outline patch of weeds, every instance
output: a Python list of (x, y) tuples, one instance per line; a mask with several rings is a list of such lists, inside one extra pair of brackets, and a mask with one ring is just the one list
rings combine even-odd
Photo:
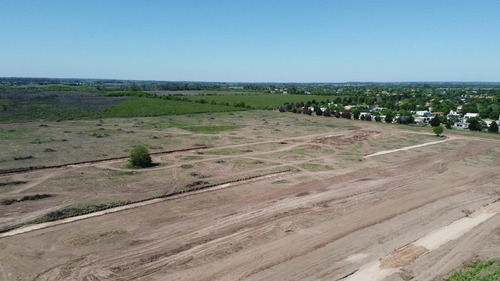
[(107, 174), (108, 179), (109, 178), (113, 178), (127, 176), (133, 175), (135, 174), (134, 172), (124, 171), (118, 171), (116, 172), (111, 172)]
[(56, 141), (56, 140), (51, 138), (47, 140), (42, 140), (39, 138), (37, 138), (30, 143), (32, 144), (36, 144), (51, 143)]
[(56, 150), (49, 148), (48, 148), (43, 151), (44, 152), (55, 152)]
[(188, 156), (182, 159), (183, 160), (187, 161), (194, 160), (198, 160), (203, 158), (200, 156)]
[(220, 164), (225, 163), (225, 161), (223, 160), (218, 160), (214, 162)]
[(187, 188), (198, 187), (196, 186), (205, 185), (209, 183), (205, 181), (196, 181), (194, 182), (193, 182), (189, 184), (186, 185)]
[(220, 126), (190, 126), (182, 127), (182, 129), (197, 133), (217, 133), (227, 131), (232, 131), (241, 128), (241, 126), (235, 125), (222, 125)]
[(333, 167), (332, 167), (328, 165), (324, 165), (313, 163), (304, 163), (300, 165), (303, 168), (310, 171), (324, 171), (333, 170)]
[(37, 195), (33, 195), (25, 196), (20, 199), (5, 199), (2, 201), (2, 205), (9, 205), (25, 201), (33, 201), (42, 199), (54, 196), (53, 194), (35, 194)]
[(271, 182), (271, 184), (286, 184), (291, 182), (287, 180), (279, 180)]
[(71, 207), (70, 207), (55, 211), (51, 212), (44, 216), (34, 220), (30, 223), (40, 223), (44, 222), (57, 220), (65, 218), (79, 215), (107, 209), (125, 205), (130, 204), (130, 201), (118, 201), (116, 202), (105, 203), (97, 204), (91, 204), (93, 203)]
[(26, 181), (13, 181), (11, 182), (0, 182), (0, 188), (3, 187), (7, 187), (11, 186), (24, 184), (28, 182)]
[(203, 175), (196, 172), (193, 172), (189, 174), (190, 176), (200, 178), (207, 178), (211, 176), (209, 175)]
[(28, 156), (24, 156), (14, 157), (14, 160), (26, 160), (34, 158), (34, 157), (30, 155)]
[(95, 132), (96, 131), (92, 132), (89, 134), (91, 137), (102, 138), (107, 136), (109, 135), (105, 133)]
[(184, 165), (179, 166), (184, 169), (188, 169), (193, 168), (193, 165), (187, 164), (182, 164)]
[(479, 280), (490, 281), (496, 280), (500, 280), (500, 259), (492, 259), (485, 261), (477, 261), (471, 265), (467, 267), (460, 269), (454, 273), (449, 277), (444, 279), (444, 281), (456, 281)]
[(183, 187), (179, 187), (175, 188), (173, 192), (174, 194), (183, 192), (189, 190), (189, 188), (185, 186)]

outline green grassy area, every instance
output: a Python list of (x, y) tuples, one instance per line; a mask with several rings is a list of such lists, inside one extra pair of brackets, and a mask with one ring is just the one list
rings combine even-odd
[(28, 85), (0, 85), (0, 90), (27, 90), (50, 91), (72, 91), (91, 92), (95, 92), (96, 88), (93, 86), (83, 86), (69, 85), (53, 84), (43, 85), (32, 84)]
[(187, 96), (187, 98), (193, 101), (210, 103), (213, 102), (219, 104), (246, 106), (256, 109), (266, 109), (270, 106), (274, 107), (278, 107), (287, 102), (289, 103), (304, 102), (315, 100), (318, 102), (325, 101), (333, 98), (330, 96), (306, 95), (295, 95), (273, 94), (235, 94), (231, 95), (225, 95), (203, 96)]
[(444, 281), (493, 281), (500, 280), (500, 259), (492, 259), (485, 261), (478, 261), (471, 265), (460, 269), (454, 273), (449, 277), (444, 279)]
[(241, 126), (233, 125), (229, 125), (225, 126), (195, 126), (179, 127), (181, 128), (192, 132), (201, 133), (217, 133), (227, 131), (232, 131), (241, 128)]
[(139, 98), (135, 99), (129, 100), (113, 105), (99, 114), (96, 115), (102, 118), (119, 117), (134, 117), (151, 116), (170, 115), (189, 114), (193, 113), (218, 112), (244, 110), (243, 108), (239, 108), (222, 105), (204, 104), (180, 101), (166, 100), (151, 98)]
[(88, 118), (95, 119), (99, 118), (128, 117), (139, 117), (186, 114), (212, 112), (221, 112), (247, 110), (245, 108), (222, 104), (204, 103), (193, 102), (185, 97), (183, 100), (174, 100), (164, 99), (150, 95), (142, 96), (140, 95), (132, 96), (121, 93), (123, 95), (99, 95), (94, 93), (62, 92), (59, 93), (47, 92), (35, 93), (6, 93), (0, 94), (0, 123), (7, 123), (65, 119), (81, 119)]

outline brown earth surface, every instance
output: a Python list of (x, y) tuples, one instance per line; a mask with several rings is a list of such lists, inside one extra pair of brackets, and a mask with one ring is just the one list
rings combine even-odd
[[(0, 207), (0, 222), (7, 226), (17, 219), (29, 220), (54, 208), (74, 204), (80, 197), (93, 198), (96, 193), (111, 198), (114, 191), (124, 198), (139, 198), (141, 193), (157, 194), (160, 190), (172, 192), (174, 188), (196, 181), (220, 182), (292, 167), (294, 172), (272, 175), (172, 197), (115, 212), (110, 212), (66, 223), (55, 222), (48, 227), (0, 238), (0, 278), (7, 280), (342, 280), (366, 268), (378, 274), (361, 280), (439, 280), (453, 269), (479, 258), (500, 257), (500, 216), (496, 213), (472, 229), (434, 249), (410, 244), (493, 203), (500, 199), (500, 139), (451, 133), (445, 141), (425, 146), (416, 145), (442, 140), (425, 136), (428, 131), (390, 125), (340, 120), (346, 127), (334, 131), (293, 133), (263, 134), (263, 139), (253, 138), (252, 130), (244, 130), (228, 137), (249, 137), (244, 143), (225, 143), (199, 153), (187, 152), (156, 157), (155, 161), (165, 163), (148, 171), (127, 170), (119, 160), (46, 171), (3, 176), (4, 181), (29, 180), (0, 194), (0, 198), (49, 191), (59, 195), (54, 198)], [(114, 172), (136, 172), (125, 179), (109, 177), (121, 188), (97, 188), (87, 181), (74, 181), (83, 172), (97, 179)], [(369, 157), (373, 153), (394, 149), (402, 150)], [(199, 179), (188, 175), (193, 172), (212, 177)], [(372, 261), (381, 261), (382, 266), (371, 266)], [(363, 129), (347, 126), (363, 124)], [(191, 165), (187, 172), (181, 165)], [(78, 187), (70, 190), (68, 184)]]

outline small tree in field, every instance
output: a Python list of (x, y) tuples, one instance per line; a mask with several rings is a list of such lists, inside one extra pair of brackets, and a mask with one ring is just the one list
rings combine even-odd
[(443, 131), (444, 130), (442, 126), (435, 126), (437, 127), (433, 127), (433, 130), (436, 135), (439, 136)]
[(134, 147), (134, 148), (129, 151), (129, 155), (130, 159), (129, 162), (131, 166), (142, 167), (149, 167), (153, 165), (152, 160), (146, 147), (141, 145), (141, 146)]

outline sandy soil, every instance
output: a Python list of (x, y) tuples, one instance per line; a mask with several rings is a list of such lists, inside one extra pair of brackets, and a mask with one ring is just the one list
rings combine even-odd
[[(272, 176), (181, 196), (72, 221), (0, 238), (0, 276), (7, 280), (395, 280), (438, 280), (455, 268), (476, 259), (500, 256), (500, 219), (498, 203), (500, 188), (500, 141), (462, 136), (424, 146), (420, 145), (386, 149), (382, 146), (367, 146), (369, 142), (389, 134), (398, 135), (397, 129), (390, 133), (375, 127), (368, 130), (349, 130), (340, 135), (330, 134), (274, 139), (287, 144), (275, 150), (246, 152), (243, 156), (253, 159), (267, 160), (274, 155), (274, 161), (300, 168), (296, 172)], [(312, 145), (319, 149), (341, 149), (336, 153), (317, 157), (323, 164), (345, 166), (329, 170), (316, 170), (305, 167), (299, 149), (305, 145)], [(215, 155), (191, 162), (227, 159), (236, 155)], [(112, 169), (112, 165), (100, 163), (100, 168)], [(157, 173), (167, 170), (159, 166)], [(378, 153), (367, 158), (362, 156)], [(355, 149), (356, 159), (351, 155)]]

